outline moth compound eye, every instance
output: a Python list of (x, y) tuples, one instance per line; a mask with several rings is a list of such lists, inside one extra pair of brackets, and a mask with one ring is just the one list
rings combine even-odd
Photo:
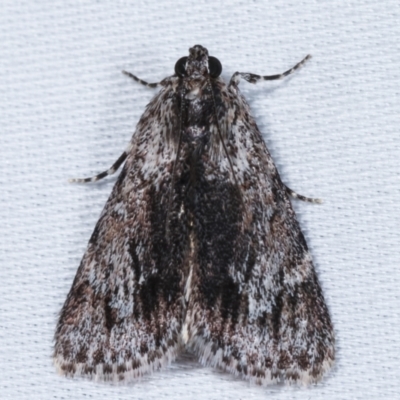
[(186, 76), (186, 64), (188, 57), (182, 57), (176, 62), (175, 67), (175, 74), (181, 77)]
[(216, 78), (221, 75), (222, 70), (222, 66), (220, 62), (217, 58), (210, 56), (209, 57), (209, 73), (212, 78)]

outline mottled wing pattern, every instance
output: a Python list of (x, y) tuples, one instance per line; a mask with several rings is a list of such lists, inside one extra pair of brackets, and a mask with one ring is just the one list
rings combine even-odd
[[(189, 207), (193, 213), (194, 241), (195, 252), (191, 269), (190, 294), (183, 330), (185, 340), (197, 353), (204, 364), (217, 366), (255, 382), (263, 384), (279, 381), (307, 383), (318, 381), (331, 366), (334, 359), (334, 338), (332, 326), (307, 246), (281, 179), (246, 103), (236, 85), (226, 86), (219, 78), (213, 84), (220, 136), (215, 120), (210, 129), (211, 144), (209, 151), (204, 151), (197, 169), (203, 171)], [(218, 139), (222, 135), (235, 172), (237, 185), (234, 180), (226, 154)]]
[[(92, 235), (71, 289), (61, 312), (56, 331), (54, 361), (60, 372), (67, 375), (88, 375), (96, 379), (128, 380), (157, 369), (174, 358), (178, 348), (182, 322), (183, 272), (185, 268), (189, 245), (186, 216), (180, 212), (183, 192), (178, 181), (174, 188), (172, 205), (169, 211), (169, 243), (165, 233), (168, 198), (172, 184), (171, 178), (173, 166), (177, 153), (177, 134), (180, 124), (179, 116), (180, 98), (172, 88), (176, 82), (171, 78), (164, 81), (164, 87), (148, 106), (139, 123), (130, 145), (127, 160)], [(177, 173), (183, 175), (178, 167)]]
[[(148, 106), (139, 123), (128, 150), (126, 163), (96, 226), (60, 316), (55, 337), (54, 363), (62, 373), (69, 375), (88, 375), (98, 379), (128, 380), (159, 368), (173, 359), (182, 345), (194, 350), (204, 364), (219, 367), (263, 385), (278, 381), (309, 383), (318, 381), (334, 362), (334, 338), (332, 325), (306, 244), (283, 184), (249, 109), (237, 86), (241, 76), (251, 82), (261, 79), (278, 79), (295, 71), (308, 57), (285, 73), (268, 77), (236, 73), (228, 86), (220, 79), (221, 65), (204, 47), (197, 45), (176, 63), (174, 76), (156, 84), (149, 84), (130, 74), (136, 81), (151, 87), (162, 86), (161, 91)], [(82, 182), (95, 180), (115, 171), (113, 167), (108, 171)]]

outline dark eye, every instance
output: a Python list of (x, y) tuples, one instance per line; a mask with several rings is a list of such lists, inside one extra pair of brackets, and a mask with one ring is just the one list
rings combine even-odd
[(176, 62), (175, 67), (175, 74), (181, 77), (185, 76), (186, 74), (186, 70), (185, 68), (188, 57), (182, 57)]
[(209, 63), (209, 73), (212, 78), (216, 78), (221, 74), (222, 70), (222, 66), (220, 62), (217, 58), (210, 56), (208, 61)]

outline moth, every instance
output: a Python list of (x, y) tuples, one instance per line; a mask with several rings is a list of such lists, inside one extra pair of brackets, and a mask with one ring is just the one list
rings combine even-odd
[(110, 169), (92, 178), (73, 180), (77, 182), (93, 182), (113, 173), (125, 163), (92, 235), (58, 320), (55, 336), (54, 363), (60, 373), (70, 376), (87, 376), (97, 380), (129, 381), (168, 365), (184, 349), (192, 351), (203, 365), (221, 368), (243, 378), (262, 385), (278, 382), (306, 384), (316, 382), (332, 367), (335, 356), (333, 328), (307, 245), (295, 216), (289, 196), (308, 201), (316, 201), (296, 194), (283, 183), (248, 106), (238, 87), (241, 78), (251, 83), (282, 78), (297, 70), (310, 56), (283, 74), (267, 76), (235, 72), (227, 86), (220, 77), (222, 64), (199, 44), (189, 49), (189, 55), (176, 61), (175, 74), (157, 83), (149, 84), (129, 73), (124, 73), (145, 86), (161, 88), (148, 105), (126, 150)]

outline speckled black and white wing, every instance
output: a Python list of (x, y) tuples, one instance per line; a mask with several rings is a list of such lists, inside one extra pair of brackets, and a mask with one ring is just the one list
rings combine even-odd
[[(164, 86), (148, 106), (138, 125), (129, 147), (127, 160), (92, 235), (70, 291), (60, 315), (55, 336), (54, 362), (60, 373), (68, 375), (87, 375), (95, 379), (128, 380), (159, 368), (175, 357), (179, 344), (182, 321), (183, 272), (185, 268), (189, 245), (186, 216), (179, 209), (183, 192), (178, 181), (172, 189), (172, 172), (177, 153), (180, 100), (174, 89), (177, 80), (173, 77), (162, 81)], [(170, 219), (168, 244), (165, 232), (167, 211)], [(168, 197), (173, 189), (173, 201), (169, 210)], [(177, 174), (182, 175), (182, 171), (177, 167)]]
[[(237, 86), (240, 75), (251, 83), (262, 78), (251, 74), (235, 74), (228, 87), (219, 77), (222, 65), (198, 44), (190, 49), (189, 55), (177, 61), (174, 76), (161, 82), (162, 89), (149, 105), (139, 123), (130, 145), (126, 163), (98, 222), (61, 313), (55, 336), (55, 364), (62, 373), (69, 375), (88, 375), (98, 379), (128, 380), (159, 368), (173, 359), (181, 345), (194, 350), (204, 364), (219, 367), (258, 383), (266, 384), (278, 381), (308, 383), (318, 381), (334, 362), (334, 338), (332, 325), (306, 244), (288, 197), (288, 189), (282, 182), (249, 109)], [(283, 74), (262, 79), (275, 79), (290, 74), (300, 64)]]
[[(234, 81), (227, 87), (220, 79), (211, 81), (216, 108), (215, 119), (210, 116), (209, 143), (198, 159), (196, 184), (193, 188), (188, 206), (193, 216), (193, 255), (187, 293), (188, 304), (183, 329), (183, 340), (194, 350), (205, 365), (216, 366), (260, 384), (267, 384), (278, 381), (304, 383), (317, 382), (334, 362), (334, 335), (330, 318), (305, 240), (288, 197), (287, 192), (246, 103)], [(224, 141), (226, 150), (222, 146), (220, 138)], [(229, 153), (230, 165), (225, 153)]]

